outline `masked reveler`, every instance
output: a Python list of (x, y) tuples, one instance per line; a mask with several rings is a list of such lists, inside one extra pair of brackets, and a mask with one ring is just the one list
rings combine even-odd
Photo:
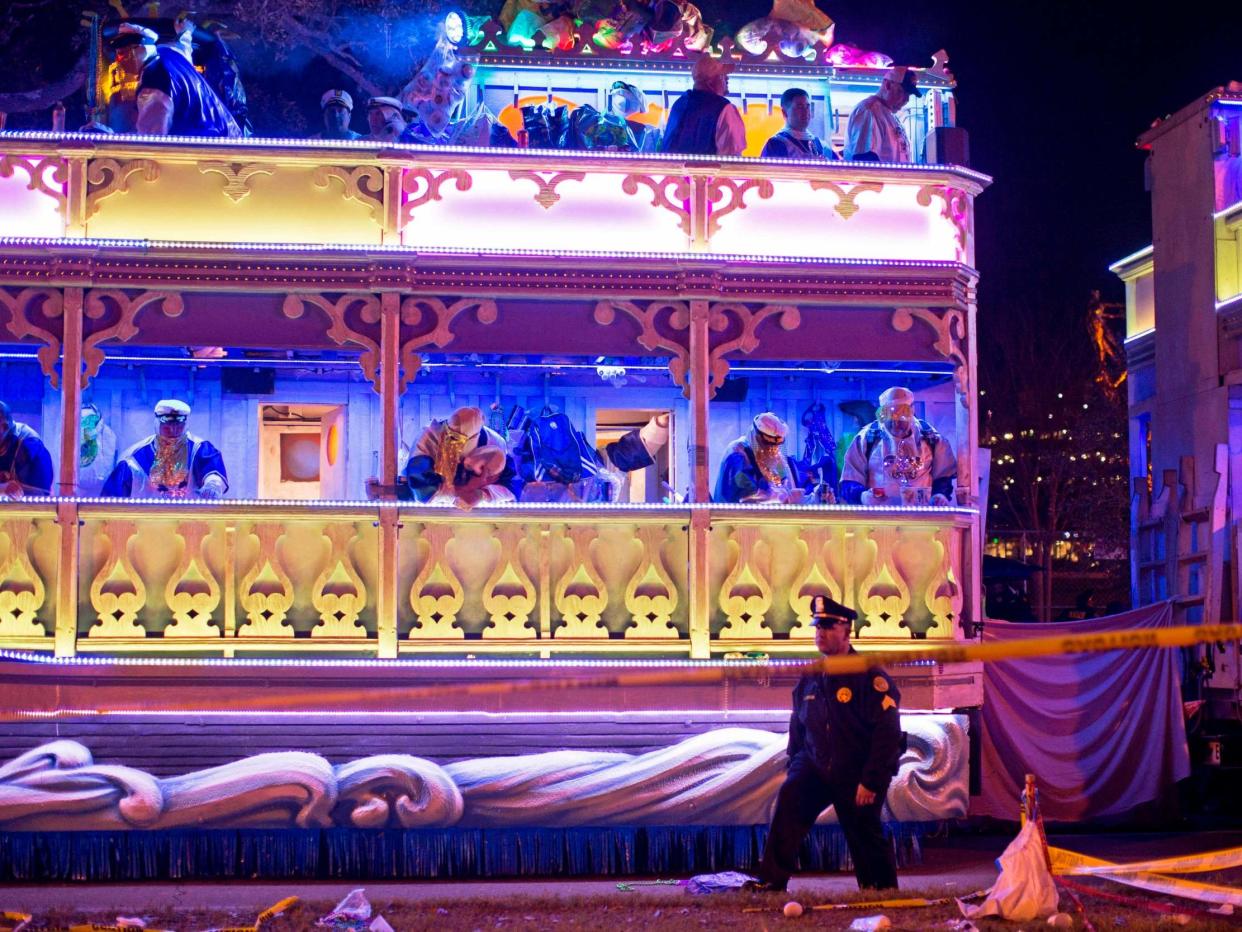
[(914, 393), (903, 387), (891, 387), (880, 395), (876, 420), (861, 429), (846, 453), (840, 486), (840, 498), (847, 503), (868, 505), (924, 503), (947, 506), (953, 498), (957, 474), (956, 458), (951, 444), (925, 421), (916, 417), (913, 409)]
[(52, 486), (53, 474), (51, 457), (38, 433), (26, 424), (14, 420), (7, 404), (0, 400), (0, 501), (18, 499), (28, 495), (49, 495)]
[(398, 487), (398, 496), (425, 502), (451, 502), (466, 507), (481, 503), (513, 501), (516, 497), (510, 487), (513, 473), (504, 439), (485, 425), (483, 412), (476, 407), (463, 407), (453, 412), (447, 420), (434, 420), (423, 431), (405, 468), (405, 491)]
[[(122, 96), (114, 100), (118, 112), (108, 120), (115, 131), (163, 135), (206, 137), (240, 137), (243, 131), (227, 106), (204, 76), (197, 70), (192, 60), (191, 40), (193, 24), (186, 21), (179, 42), (171, 45), (155, 46), (159, 36), (149, 28), (129, 22), (120, 23), (110, 43), (116, 53), (119, 71), (125, 78)], [(133, 127), (128, 127), (129, 118), (128, 87), (135, 83)]]
[(154, 409), (159, 431), (123, 453), (100, 493), (106, 497), (154, 497), (181, 498), (193, 496), (211, 499), (221, 498), (229, 488), (224, 461), (219, 451), (209, 442), (189, 433), (186, 428), (191, 408), (180, 400), (160, 400)]
[(781, 448), (789, 428), (775, 413), (765, 412), (754, 417), (750, 431), (730, 444), (721, 463), (714, 499), (720, 502), (749, 503), (790, 503), (802, 500), (802, 492), (798, 488), (795, 466)]
[(117, 444), (115, 433), (103, 420), (101, 410), (93, 403), (87, 403), (81, 406), (80, 414), (79, 493), (85, 496), (98, 495), (105, 482), (112, 472), (116, 463)]

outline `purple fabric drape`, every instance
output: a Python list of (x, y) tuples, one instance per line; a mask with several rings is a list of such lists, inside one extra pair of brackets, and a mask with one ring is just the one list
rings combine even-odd
[[(1178, 651), (1174, 649), (1144, 649), (1026, 659), (984, 664), (984, 704), (981, 716), (981, 760), (982, 796), (971, 799), (970, 814), (1016, 820), (1025, 773), (1033, 773), (1037, 778), (1043, 815), (1049, 820), (1072, 821), (1120, 813), (1158, 797), (1164, 788), (1190, 774), (1189, 757), (1180, 695)], [(989, 621), (984, 632), (984, 642), (1016, 641), (1054, 635), (1089, 634), (1172, 625), (1172, 606), (1167, 602), (1104, 618), (1050, 625)]]

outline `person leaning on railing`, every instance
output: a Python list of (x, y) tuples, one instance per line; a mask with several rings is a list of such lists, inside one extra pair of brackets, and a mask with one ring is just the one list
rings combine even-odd
[(784, 158), (838, 160), (838, 156), (830, 147), (826, 147), (816, 136), (809, 131), (809, 126), (814, 113), (813, 104), (807, 92), (800, 88), (789, 88), (781, 96), (780, 108), (785, 120), (785, 127), (767, 141), (761, 153), (762, 158)]

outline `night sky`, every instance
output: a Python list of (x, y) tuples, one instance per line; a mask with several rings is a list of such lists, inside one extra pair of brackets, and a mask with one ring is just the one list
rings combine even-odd
[[(837, 22), (836, 40), (885, 52), (899, 62), (925, 67), (936, 49), (947, 49), (958, 84), (958, 121), (969, 131), (973, 167), (994, 177), (994, 184), (976, 202), (977, 253), (981, 276), (981, 327), (1002, 327), (1006, 313), (1036, 313), (1061, 321), (1081, 318), (1090, 288), (1099, 288), (1117, 301), (1124, 295), (1119, 281), (1106, 270), (1109, 263), (1150, 242), (1150, 206), (1143, 185), (1143, 155), (1134, 148), (1136, 138), (1156, 119), (1176, 111), (1213, 87), (1242, 79), (1242, 3), (1130, 4), (1106, 0), (1028, 4), (997, 2), (972, 4), (820, 0), (819, 6)], [(766, 0), (701, 3), (708, 23), (717, 17), (740, 24), (771, 9)]]

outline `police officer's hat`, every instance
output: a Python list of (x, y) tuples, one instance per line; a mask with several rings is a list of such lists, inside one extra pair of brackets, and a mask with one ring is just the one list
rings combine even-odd
[(830, 627), (839, 623), (848, 623), (852, 626), (857, 618), (857, 612), (824, 595), (811, 596), (810, 606), (813, 625), (817, 627)]

